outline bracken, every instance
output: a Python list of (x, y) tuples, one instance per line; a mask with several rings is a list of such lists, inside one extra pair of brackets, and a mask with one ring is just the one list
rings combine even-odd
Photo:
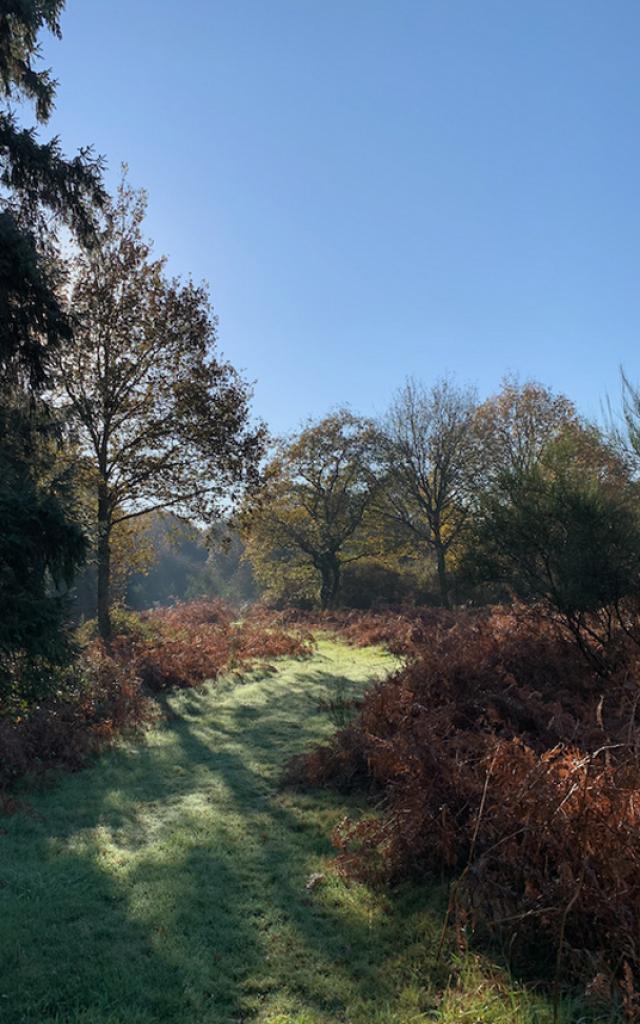
[(454, 879), (448, 916), (461, 935), (489, 933), (502, 938), (516, 961), (543, 967), (555, 977), (582, 981), (591, 996), (616, 990), (629, 1019), (640, 1019), (640, 741), (635, 712), (640, 697), (635, 649), (630, 644), (625, 667), (604, 682), (550, 620), (528, 610), (496, 609), (434, 619), (406, 644), (407, 667), (366, 694), (359, 717), (327, 744), (289, 765), (288, 779), (343, 788), (369, 785), (385, 796), (382, 816), (342, 822), (334, 834), (340, 871), (376, 882), (447, 869)]

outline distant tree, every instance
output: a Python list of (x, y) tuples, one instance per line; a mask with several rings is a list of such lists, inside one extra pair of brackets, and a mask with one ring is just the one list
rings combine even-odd
[(187, 597), (218, 596), (233, 603), (240, 604), (257, 600), (260, 595), (260, 589), (246, 554), (244, 541), (237, 530), (229, 521), (223, 519), (215, 524), (209, 531), (206, 540), (208, 555), (206, 566), (202, 572), (190, 578), (187, 589)]
[[(202, 598), (217, 597), (236, 603), (251, 601), (257, 597), (257, 589), (248, 563), (243, 559), (244, 547), (237, 533), (230, 529), (223, 518), (208, 531), (179, 519), (169, 513), (159, 512), (130, 522), (141, 524), (143, 528), (139, 539), (149, 556), (143, 569), (134, 569), (127, 574), (125, 603), (130, 607), (144, 609), (157, 605), (169, 605), (175, 602)], [(116, 552), (113, 560), (116, 567), (119, 560)]]
[[(127, 606), (142, 609), (160, 605), (165, 606), (187, 598), (190, 584), (201, 575), (206, 565), (208, 555), (204, 532), (195, 525), (165, 512), (157, 512), (130, 520), (121, 525), (136, 527), (136, 539), (140, 540), (146, 556), (142, 565), (129, 567), (126, 560), (123, 584), (124, 599)], [(115, 576), (122, 561), (115, 549), (112, 556), (112, 568)]]
[(108, 640), (111, 633), (110, 616), (113, 532), (119, 525), (159, 509), (208, 521), (222, 510), (228, 511), (245, 485), (254, 481), (265, 442), (264, 427), (250, 427), (250, 388), (233, 367), (217, 355), (216, 319), (211, 314), (206, 288), (167, 277), (165, 259), (154, 259), (142, 232), (146, 199), (123, 180), (113, 201), (108, 204), (96, 246), (78, 255), (73, 268), (70, 304), (74, 318), (74, 339), (60, 352), (57, 364), (58, 395), (76, 431), (85, 460), (86, 482), (94, 493), (97, 560), (97, 606), (100, 635)]
[(37, 70), (39, 32), (45, 28), (59, 35), (60, 0), (6, 0), (0, 9), (0, 504), (2, 527), (0, 542), (0, 602), (4, 610), (0, 631), (0, 689), (5, 697), (55, 685), (55, 670), (72, 654), (65, 627), (64, 602), (60, 592), (81, 560), (85, 548), (71, 492), (68, 465), (58, 464), (57, 451), (60, 435), (54, 418), (41, 397), (52, 353), (70, 340), (71, 327), (58, 295), (63, 276), (56, 254), (56, 229), (64, 222), (82, 243), (90, 240), (94, 224), (94, 209), (103, 201), (99, 163), (86, 148), (73, 160), (64, 159), (57, 139), (40, 143), (35, 129), (20, 127), (13, 107), (35, 103), (36, 121), (45, 125), (51, 113), (56, 85), (48, 70)]
[(468, 521), (473, 496), (477, 490), (483, 462), (483, 452), (479, 442), (476, 426), (477, 403), (473, 390), (456, 386), (446, 378), (428, 389), (411, 379), (397, 394), (389, 411), (380, 426), (380, 450), (381, 482), (377, 503), (380, 513), (425, 551), (435, 555), (441, 600), (446, 607), (451, 603), (447, 563), (448, 554), (459, 539)]
[(498, 484), (485, 493), (475, 518), (462, 566), (475, 582), (503, 583), (521, 599), (543, 602), (565, 625), (597, 668), (602, 668), (601, 651), (616, 625), (631, 629), (624, 601), (640, 596), (640, 520), (637, 489), (627, 475), (625, 463), (593, 428), (579, 428), (573, 423), (539, 453), (538, 460), (503, 471)]
[(310, 423), (295, 437), (281, 444), (265, 473), (265, 482), (257, 500), (243, 511), (242, 526), (247, 545), (247, 552), (259, 581), (272, 593), (285, 580), (298, 598), (306, 594), (312, 580), (319, 584), (319, 603), (323, 609), (332, 608), (338, 602), (344, 566), (371, 553), (371, 538), (365, 527), (365, 520), (377, 487), (372, 470), (375, 448), (375, 432), (371, 424), (343, 409), (317, 422)]
[(520, 382), (512, 377), (506, 377), (498, 394), (488, 399), (479, 407), (476, 419), (477, 429), (485, 456), (483, 465), (490, 483), (495, 482), (501, 473), (526, 472), (537, 463), (546, 447), (561, 436), (568, 425), (578, 425), (578, 417), (573, 403), (563, 395), (557, 395), (543, 385), (533, 381)]

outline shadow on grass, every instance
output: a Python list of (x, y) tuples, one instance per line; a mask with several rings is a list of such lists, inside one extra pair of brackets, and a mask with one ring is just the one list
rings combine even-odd
[[(436, 988), (445, 983), (444, 968), (435, 968), (434, 955), (440, 912), (428, 915), (423, 908), (439, 894), (414, 888), (384, 899), (346, 893), (330, 876), (317, 890), (307, 890), (308, 877), (325, 866), (331, 825), (345, 809), (345, 800), (326, 792), (291, 795), (277, 786), (284, 761), (322, 736), (316, 700), (333, 692), (337, 676), (305, 666), (282, 681), (270, 674), (252, 689), (241, 685), (217, 707), (209, 690), (160, 699), (167, 721), (148, 741), (121, 749), (36, 801), (43, 819), (13, 819), (0, 843), (0, 1020), (5, 1024), (146, 1024), (153, 1022), (239, 1024), (274, 1009), (275, 1018), (326, 1024), (346, 1019), (347, 1006), (375, 1007), (382, 1014), (398, 995), (406, 971), (408, 985), (422, 971)], [(399, 948), (408, 941), (417, 947), (400, 965)], [(356, 692), (361, 683), (345, 676), (340, 685)], [(420, 933), (409, 922), (420, 906)], [(426, 996), (415, 1012), (434, 1009)], [(389, 1012), (389, 1021), (405, 1020)]]

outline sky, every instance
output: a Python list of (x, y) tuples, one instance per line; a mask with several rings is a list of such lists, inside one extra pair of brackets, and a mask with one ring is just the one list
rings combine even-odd
[(220, 349), (255, 385), (254, 409), (279, 434), (344, 403), (365, 414), (380, 414), (408, 375), (430, 383), (445, 374), (478, 386), (481, 397), (495, 392), (505, 372), (536, 379), (570, 396), (587, 415), (597, 416), (607, 396), (618, 401), (620, 364), (632, 379), (640, 381), (640, 4), (633, 0), (273, 0), (67, 0), (62, 41), (44, 40), (44, 58), (60, 84), (51, 130), (59, 133), (67, 153), (89, 143), (108, 160), (107, 182), (114, 187), (124, 160), (132, 182), (149, 190), (148, 233), (174, 273), (208, 281), (220, 325)]

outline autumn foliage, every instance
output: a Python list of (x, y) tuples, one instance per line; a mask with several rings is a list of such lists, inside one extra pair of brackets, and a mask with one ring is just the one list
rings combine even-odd
[(119, 661), (130, 664), (144, 685), (154, 692), (170, 689), (196, 686), (209, 679), (214, 679), (222, 672), (243, 663), (286, 655), (301, 656), (310, 653), (309, 631), (293, 630), (280, 623), (277, 614), (255, 605), (241, 616), (235, 609), (219, 600), (201, 600), (146, 613), (140, 617), (140, 630), (125, 636), (117, 637), (112, 646), (112, 652)]
[[(640, 1018), (640, 769), (636, 711), (640, 696), (634, 653), (630, 650), (625, 668), (606, 679), (594, 672), (574, 645), (546, 619), (525, 612), (497, 609), (476, 613), (463, 612), (415, 625), (406, 667), (367, 693), (358, 719), (337, 734), (332, 742), (293, 762), (289, 778), (347, 789), (362, 785), (384, 794), (384, 814), (356, 821), (344, 820), (333, 834), (341, 872), (379, 882), (446, 870), (453, 880), (448, 915), (461, 937), (486, 933), (502, 940), (514, 963), (543, 966), (557, 979), (580, 980), (594, 997), (620, 993), (628, 1018)], [(369, 642), (371, 621), (359, 631), (359, 638)], [(358, 629), (347, 622), (347, 635), (358, 642)], [(398, 623), (391, 616), (388, 629), (398, 637)]]
[(281, 624), (303, 626), (309, 629), (333, 633), (343, 641), (358, 647), (383, 646), (395, 654), (404, 655), (426, 641), (435, 626), (453, 625), (456, 620), (453, 613), (441, 608), (423, 608), (406, 606), (384, 611), (337, 610), (309, 612), (297, 609), (289, 609), (277, 613)]
[[(18, 778), (58, 768), (78, 770), (88, 758), (113, 742), (125, 729), (138, 729), (158, 714), (153, 694), (175, 688), (194, 687), (240, 665), (285, 655), (302, 656), (311, 651), (309, 631), (284, 625), (277, 614), (257, 606), (242, 615), (220, 600), (188, 603), (139, 615), (127, 614), (108, 651), (99, 639), (88, 642), (77, 662), (59, 679), (58, 692), (37, 705), (26, 708), (0, 706), (0, 797)], [(12, 801), (4, 795), (0, 809)]]
[(21, 714), (17, 712), (0, 714), (0, 808), (10, 806), (12, 801), (2, 792), (19, 778), (28, 775), (40, 775), (51, 769), (79, 770), (88, 758), (104, 749), (125, 729), (137, 728), (154, 718), (153, 704), (145, 695), (135, 674), (130, 667), (105, 654), (96, 644), (60, 683), (60, 692)]

